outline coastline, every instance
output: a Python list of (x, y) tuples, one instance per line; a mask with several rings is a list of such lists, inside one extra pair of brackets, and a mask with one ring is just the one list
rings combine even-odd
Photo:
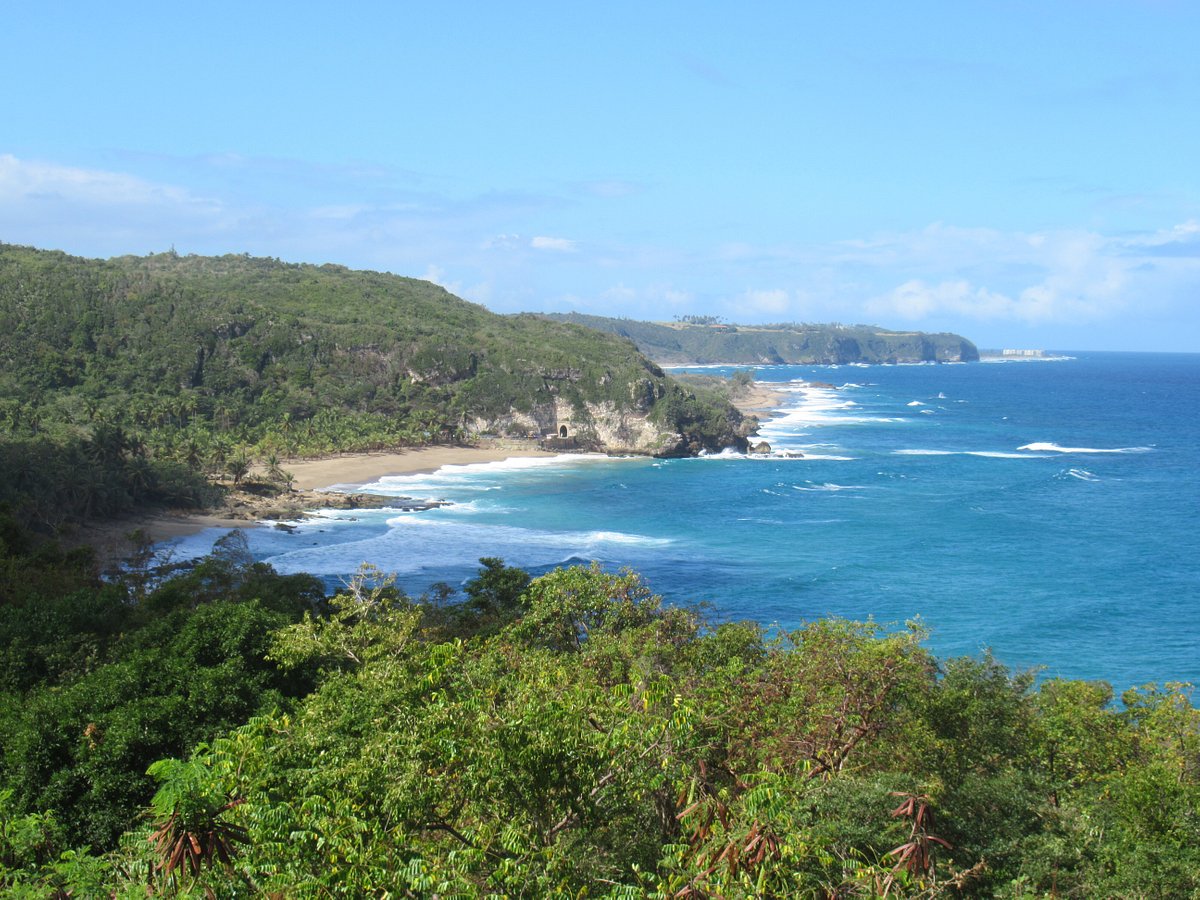
[(295, 476), (294, 485), (298, 490), (323, 492), (332, 486), (360, 487), (386, 476), (424, 474), (432, 473), (447, 465), (464, 465), (503, 461), (514, 458), (552, 457), (558, 454), (533, 447), (507, 447), (498, 445), (481, 447), (435, 446), (393, 451), (338, 455), (322, 458), (287, 461), (282, 464), (283, 468)]
[[(165, 511), (90, 524), (81, 528), (66, 542), (71, 545), (91, 544), (101, 561), (113, 561), (127, 555), (135, 546), (129, 535), (139, 530), (149, 543), (163, 543), (192, 535), (210, 528), (243, 529), (260, 527), (262, 519), (303, 517), (307, 511), (349, 500), (349, 505), (370, 505), (370, 496), (346, 496), (383, 477), (432, 473), (445, 466), (499, 462), (517, 458), (545, 458), (559, 455), (530, 443), (497, 441), (481, 446), (458, 446), (444, 445), (358, 453), (347, 453), (318, 458), (285, 460), (280, 466), (294, 476), (292, 491), (272, 499), (237, 493), (222, 509), (199, 512), (188, 510)], [(779, 386), (756, 381), (730, 400), (741, 413), (766, 418), (780, 405)]]
[(464, 465), (503, 461), (514, 458), (552, 457), (558, 454), (528, 446), (498, 444), (484, 447), (436, 446), (381, 452), (339, 454), (324, 458), (283, 461), (282, 467), (294, 475), (293, 491), (276, 497), (264, 498), (241, 494), (231, 497), (223, 509), (200, 512), (188, 510), (164, 511), (87, 524), (64, 540), (70, 546), (91, 545), (101, 562), (111, 562), (129, 555), (135, 544), (129, 536), (139, 530), (147, 541), (156, 544), (189, 536), (210, 528), (243, 529), (259, 527), (263, 518), (301, 518), (308, 511), (348, 500), (350, 506), (369, 505), (368, 498), (328, 489), (335, 485), (350, 491), (389, 475), (410, 475), (431, 473), (446, 465)]

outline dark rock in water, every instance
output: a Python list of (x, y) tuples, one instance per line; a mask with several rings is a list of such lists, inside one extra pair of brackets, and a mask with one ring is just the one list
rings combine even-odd
[(287, 505), (255, 508), (248, 506), (244, 509), (230, 508), (226, 513), (229, 517), (272, 522), (277, 529), (291, 533), (295, 532), (295, 527), (282, 520), (295, 520), (307, 517), (316, 509), (358, 510), (381, 509), (393, 509), (404, 512), (416, 512), (439, 508), (450, 504), (444, 500), (428, 500), (363, 493), (346, 494), (331, 492), (296, 491), (290, 495)]
[(394, 509), (405, 512), (415, 512), (438, 508), (450, 505), (449, 501), (441, 500), (417, 500), (410, 498), (394, 498), (394, 501), (386, 505), (388, 509)]
[(425, 500), (408, 497), (398, 497), (366, 493), (339, 494), (335, 493), (322, 493), (313, 505), (327, 508), (348, 510), (371, 509), (396, 509), (402, 511), (420, 511), (438, 508), (449, 504), (447, 500)]
[(771, 454), (772, 449), (769, 443), (765, 441), (761, 441), (753, 446), (750, 452), (757, 454)]
[(331, 503), (330, 506), (334, 508), (351, 509), (376, 509), (390, 506), (393, 499), (385, 496), (365, 493), (344, 494), (341, 503)]

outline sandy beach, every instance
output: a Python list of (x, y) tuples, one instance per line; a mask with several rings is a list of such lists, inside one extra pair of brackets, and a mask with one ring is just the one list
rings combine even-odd
[(733, 404), (741, 413), (749, 415), (755, 415), (762, 421), (769, 417), (782, 403), (780, 385), (758, 382), (754, 382), (732, 399)]
[(186, 511), (171, 512), (92, 523), (63, 539), (69, 545), (89, 544), (95, 548), (99, 559), (106, 561), (124, 558), (133, 547), (129, 534), (139, 530), (153, 543), (169, 541), (212, 528), (256, 528), (260, 519), (275, 516), (282, 510), (294, 518), (302, 516), (305, 510), (318, 508), (323, 505), (323, 492), (334, 484), (344, 489), (367, 484), (384, 476), (430, 473), (444, 466), (503, 461), (510, 458), (548, 457), (556, 454), (534, 448), (497, 446), (480, 447), (436, 446), (377, 453), (345, 454), (319, 459), (290, 460), (283, 463), (283, 468), (295, 476), (293, 493), (276, 498), (260, 499), (236, 495), (225, 510), (199, 514)]
[(557, 455), (551, 452), (529, 448), (435, 446), (380, 453), (347, 454), (318, 459), (287, 461), (282, 467), (295, 476), (294, 486), (300, 490), (321, 490), (334, 485), (363, 485), (388, 475), (430, 474), (445, 465), (461, 465), (502, 461), (512, 458), (547, 457)]

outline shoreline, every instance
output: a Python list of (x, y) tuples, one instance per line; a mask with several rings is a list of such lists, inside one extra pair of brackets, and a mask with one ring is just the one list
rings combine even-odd
[(782, 404), (784, 383), (764, 382), (755, 381), (729, 401), (732, 405), (745, 415), (754, 415), (764, 421), (762, 414), (766, 413), (768, 418), (777, 411)]
[(504, 461), (515, 458), (547, 458), (559, 454), (534, 447), (504, 446), (467, 447), (442, 445), (391, 451), (343, 454), (320, 458), (285, 461), (281, 466), (295, 476), (294, 487), (301, 491), (327, 492), (333, 486), (358, 488), (388, 476), (430, 474), (447, 465), (465, 465)]
[[(150, 543), (158, 544), (190, 536), (211, 528), (242, 529), (262, 527), (261, 520), (275, 516), (282, 518), (301, 518), (310, 510), (321, 508), (325, 499), (349, 500), (351, 507), (370, 504), (356, 502), (355, 489), (388, 476), (428, 474), (448, 465), (464, 465), (503, 461), (516, 458), (545, 458), (559, 455), (533, 447), (496, 445), (480, 447), (437, 446), (378, 452), (340, 454), (324, 458), (285, 461), (281, 466), (294, 475), (293, 491), (270, 498), (258, 498), (243, 494), (232, 496), (224, 509), (202, 511), (170, 510), (87, 524), (63, 541), (70, 546), (90, 545), (94, 548), (100, 563), (110, 563), (128, 556), (135, 546), (129, 535), (139, 530)], [(334, 485), (348, 490), (330, 491)]]
[[(187, 537), (210, 528), (243, 529), (262, 527), (263, 518), (301, 518), (310, 510), (321, 508), (325, 498), (346, 498), (348, 494), (363, 494), (362, 487), (384, 477), (430, 474), (445, 466), (480, 464), (520, 458), (550, 458), (560, 454), (520, 442), (495, 442), (482, 446), (443, 445), (371, 452), (335, 454), (327, 457), (285, 460), (280, 466), (294, 476), (292, 491), (273, 498), (259, 498), (241, 494), (230, 498), (226, 508), (196, 512), (188, 510), (164, 511), (86, 525), (65, 541), (70, 545), (92, 545), (101, 561), (116, 561), (134, 548), (129, 534), (140, 530), (149, 542), (158, 544)], [(779, 407), (781, 392), (778, 385), (755, 382), (730, 401), (743, 415), (753, 415), (765, 420)]]

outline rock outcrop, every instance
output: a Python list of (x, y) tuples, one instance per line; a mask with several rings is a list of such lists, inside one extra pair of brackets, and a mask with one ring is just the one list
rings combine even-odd
[(511, 410), (506, 415), (489, 418), (474, 418), (467, 426), (476, 433), (491, 433), (538, 438), (550, 449), (570, 449), (617, 454), (633, 454), (673, 457), (687, 456), (728, 447), (744, 450), (748, 447), (747, 437), (758, 427), (754, 417), (743, 417), (730, 408), (730, 417), (736, 417), (732, 427), (709, 434), (710, 428), (689, 428), (687, 423), (659, 423), (650, 413), (610, 402), (576, 404), (559, 399), (552, 403), (539, 404), (527, 412)]

